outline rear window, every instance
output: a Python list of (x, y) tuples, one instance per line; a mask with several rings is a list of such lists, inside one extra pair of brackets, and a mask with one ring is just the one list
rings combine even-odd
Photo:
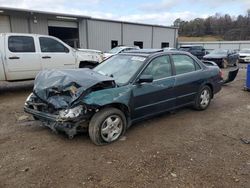
[(8, 47), (11, 52), (35, 52), (35, 48), (34, 39), (33, 37), (25, 36), (10, 36), (8, 39)]

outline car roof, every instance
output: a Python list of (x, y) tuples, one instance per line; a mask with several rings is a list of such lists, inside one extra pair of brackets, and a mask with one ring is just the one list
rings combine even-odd
[(141, 53), (150, 54), (159, 52), (163, 52), (163, 49), (140, 49), (136, 50), (131, 50), (125, 53)]
[(180, 48), (183, 47), (204, 47), (201, 45), (181, 45)]
[(139, 50), (131, 50), (126, 52), (120, 53), (123, 55), (128, 55), (141, 56), (146, 57), (153, 56), (159, 54), (164, 54), (168, 55), (173, 54), (190, 54), (187, 52), (175, 50), (164, 51), (163, 49), (141, 49)]

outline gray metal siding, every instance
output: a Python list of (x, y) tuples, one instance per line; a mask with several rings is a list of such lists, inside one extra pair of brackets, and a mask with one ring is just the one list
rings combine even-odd
[(88, 20), (84, 19), (80, 21), (79, 22), (79, 34), (80, 48), (86, 49), (87, 47), (88, 49), (87, 40), (87, 21)]
[(174, 29), (162, 28), (158, 27), (154, 27), (153, 32), (153, 48), (161, 48), (161, 46), (162, 42), (166, 42), (169, 43), (169, 47), (175, 47), (175, 41), (176, 33), (175, 35), (176, 30)]
[(40, 17), (38, 18), (37, 19), (37, 23), (35, 23), (33, 19), (30, 19), (30, 28), (31, 32), (30, 30), (31, 33), (40, 34), (48, 35), (48, 20), (45, 18)]
[(7, 16), (0, 16), (0, 33), (4, 33), (11, 32), (10, 24), (9, 17)]
[(28, 19), (26, 17), (14, 16), (10, 16), (11, 28), (12, 32), (19, 33), (29, 33), (29, 28)]
[(143, 48), (151, 48), (152, 31), (152, 27), (150, 26), (146, 26), (131, 24), (123, 24), (123, 44), (126, 45), (130, 46), (134, 46), (134, 41), (142, 41), (143, 43)]
[(91, 20), (87, 20), (88, 36), (88, 42), (89, 46), (87, 46), (91, 49), (95, 49), (103, 51), (106, 51), (111, 49), (111, 40), (117, 40), (119, 45), (121, 44), (121, 23), (116, 23), (104, 21)]

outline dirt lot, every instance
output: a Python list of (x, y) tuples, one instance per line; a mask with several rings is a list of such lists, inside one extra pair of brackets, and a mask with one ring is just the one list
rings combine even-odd
[(111, 187), (213, 187), (250, 187), (250, 145), (242, 143), (240, 139), (245, 138), (250, 140), (250, 93), (242, 90), (245, 80), (245, 69), (241, 69), (236, 81), (223, 88), (222, 92), (216, 95), (210, 106), (206, 111), (198, 112), (188, 108), (182, 109), (173, 114), (167, 114), (135, 125), (129, 129), (121, 140), (113, 144), (101, 147), (96, 146), (92, 144), (87, 134), (80, 135), (71, 140), (64, 135), (56, 135), (46, 128), (40, 127), (34, 123), (26, 120), (22, 109), (25, 99), (32, 90), (32, 82), (13, 84), (1, 83), (0, 90), (0, 187)]

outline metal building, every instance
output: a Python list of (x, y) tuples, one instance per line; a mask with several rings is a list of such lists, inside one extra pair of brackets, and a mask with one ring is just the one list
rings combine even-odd
[(127, 45), (132, 46), (136, 45), (145, 48), (152, 48), (175, 47), (177, 46), (178, 29), (174, 27), (127, 22), (111, 20), (98, 19), (85, 16), (74, 15), (57, 13), (37, 11), (12, 8), (0, 7), (0, 33), (6, 32), (21, 33), (29, 33), (51, 35), (59, 38), (73, 47), (78, 48), (84, 48), (95, 49), (103, 51), (106, 51), (118, 45)]

